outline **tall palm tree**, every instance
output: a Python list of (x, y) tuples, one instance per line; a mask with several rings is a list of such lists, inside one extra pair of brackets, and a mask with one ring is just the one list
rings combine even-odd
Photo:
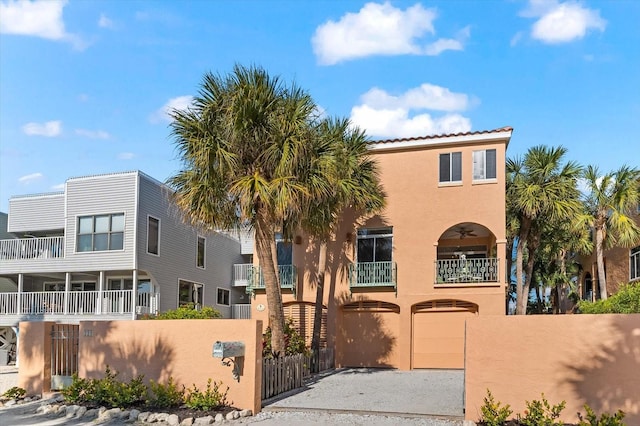
[(272, 330), (272, 348), (275, 353), (285, 353), (283, 305), (276, 265), (275, 232), (283, 229), (292, 217), (299, 217), (301, 207), (310, 199), (322, 193), (323, 187), (309, 183), (310, 172), (304, 170), (310, 140), (314, 137), (317, 106), (306, 92), (294, 85), (286, 86), (276, 77), (272, 77), (262, 68), (236, 65), (231, 73), (224, 75), (205, 74), (198, 93), (189, 109), (172, 111), (171, 133), (182, 164), (182, 169), (168, 179), (168, 183), (175, 191), (175, 202), (189, 223), (210, 229), (232, 229), (249, 223), (255, 230), (256, 252), (265, 284), (269, 316), (269, 324)]
[(381, 210), (385, 203), (385, 195), (381, 186), (376, 164), (370, 157), (367, 145), (368, 141), (364, 132), (350, 123), (348, 119), (327, 118), (323, 120), (318, 128), (315, 159), (326, 171), (321, 178), (326, 180), (326, 187), (330, 189), (323, 196), (310, 199), (302, 219), (302, 226), (306, 233), (318, 242), (318, 261), (316, 281), (316, 292), (311, 351), (315, 356), (316, 366), (319, 353), (327, 251), (327, 243), (333, 233), (345, 208), (349, 208), (360, 214), (370, 214)]
[[(579, 193), (577, 183), (582, 168), (574, 162), (561, 163), (567, 151), (564, 147), (551, 148), (540, 145), (529, 149), (522, 159), (507, 159), (507, 205), (518, 218), (518, 228), (516, 246), (516, 283), (517, 301), (516, 314), (525, 314), (533, 270), (536, 249), (539, 247), (544, 221), (569, 219), (580, 211)], [(524, 263), (525, 249), (527, 256), (526, 272)]]
[(590, 224), (595, 232), (595, 245), (600, 293), (602, 299), (608, 298), (604, 265), (604, 249), (614, 246), (631, 247), (640, 242), (640, 229), (633, 220), (632, 215), (633, 211), (640, 202), (640, 169), (623, 166), (614, 172), (600, 176), (597, 166), (588, 166), (584, 174), (587, 190), (584, 201), (590, 216)]

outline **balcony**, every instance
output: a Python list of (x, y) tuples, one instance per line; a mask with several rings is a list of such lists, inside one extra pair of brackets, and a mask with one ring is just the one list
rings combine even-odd
[(253, 271), (253, 264), (233, 264), (233, 286), (239, 287), (243, 287), (248, 285), (251, 279)]
[(474, 283), (495, 283), (499, 282), (498, 276), (499, 270), (499, 259), (495, 258), (477, 258), (473, 259), (457, 259), (435, 260), (435, 284), (440, 285)]
[[(290, 289), (295, 294), (297, 287), (297, 268), (293, 265), (278, 265), (279, 280), (281, 289)], [(254, 294), (256, 290), (265, 289), (265, 285), (264, 278), (259, 266), (254, 266), (247, 286), (247, 293)]]
[(397, 291), (397, 270), (396, 263), (391, 261), (384, 261), (382, 262), (360, 262), (349, 265), (349, 279), (351, 289), (358, 288), (366, 288), (387, 287), (392, 288)]
[(232, 318), (235, 319), (251, 319), (251, 304), (234, 304), (236, 305), (232, 305)]
[(17, 239), (6, 239), (0, 240), (0, 260), (46, 259), (64, 258), (64, 236), (57, 236), (55, 237), (25, 238)]
[(76, 291), (16, 292), (0, 293), (0, 325), (16, 325), (19, 321), (30, 320), (65, 321), (75, 322), (80, 320), (103, 319), (131, 319), (134, 314), (153, 314), (157, 313), (159, 302), (159, 294), (153, 293), (137, 293), (134, 300), (134, 290), (106, 290), (104, 291)]

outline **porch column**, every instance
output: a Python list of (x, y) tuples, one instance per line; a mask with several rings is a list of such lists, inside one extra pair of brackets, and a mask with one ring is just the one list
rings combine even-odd
[(496, 254), (498, 264), (497, 277), (499, 283), (501, 278), (505, 280), (504, 283), (504, 287), (508, 290), (510, 282), (510, 271), (505, 270), (507, 265), (506, 258), (507, 255), (511, 255), (510, 253), (506, 253), (506, 247), (507, 239), (501, 240), (496, 240)]
[(101, 314), (102, 312), (102, 308), (104, 293), (104, 271), (100, 271), (99, 273), (98, 292), (98, 299), (96, 307), (96, 314)]
[(22, 298), (23, 288), (24, 276), (21, 272), (18, 275), (18, 282), (17, 303), (16, 312), (18, 315), (22, 314)]
[(69, 299), (71, 287), (71, 275), (69, 272), (65, 273), (65, 285), (64, 306), (64, 315), (68, 315), (69, 311)]
[(137, 270), (133, 270), (133, 281), (131, 293), (132, 300), (131, 304), (132, 308), (132, 314), (131, 312), (132, 318), (130, 319), (134, 320), (136, 319), (137, 303), (138, 280), (138, 272)]

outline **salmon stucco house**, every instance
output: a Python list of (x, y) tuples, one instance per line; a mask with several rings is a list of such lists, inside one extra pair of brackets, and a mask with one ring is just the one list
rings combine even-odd
[(232, 286), (232, 264), (241, 262), (240, 242), (225, 234), (200, 231), (184, 224), (170, 200), (170, 190), (163, 184), (139, 171), (69, 178), (63, 192), (12, 197), (9, 201), (9, 215), (2, 215), (3, 234), (0, 241), (0, 350), (10, 350), (14, 345), (19, 321), (55, 321), (59, 323), (76, 323), (81, 320), (135, 319), (142, 315), (173, 309), (184, 303), (212, 306), (228, 318), (236, 301)]
[[(370, 152), (379, 165), (381, 180), (388, 197), (386, 210), (373, 217), (355, 217), (347, 211), (329, 246), (326, 275), (322, 338), (323, 344), (335, 348), (336, 366), (394, 367), (401, 369), (436, 368), (463, 368), (465, 319), (478, 315), (504, 315), (506, 286), (505, 173), (505, 154), (513, 129), (506, 127), (494, 130), (378, 141), (370, 144)], [(286, 316), (291, 318), (309, 342), (311, 336), (316, 286), (317, 245), (300, 233), (291, 242), (277, 241), (279, 270)], [(255, 277), (246, 281), (248, 293), (252, 295), (251, 317), (268, 321), (266, 296), (257, 265)]]

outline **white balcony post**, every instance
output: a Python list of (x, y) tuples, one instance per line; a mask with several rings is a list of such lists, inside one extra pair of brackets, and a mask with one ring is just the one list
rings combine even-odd
[(69, 272), (65, 273), (65, 285), (64, 306), (64, 315), (68, 315), (69, 311), (69, 299), (71, 288), (71, 275)]
[(17, 304), (17, 313), (19, 316), (22, 312), (22, 295), (23, 291), (24, 275), (20, 272), (18, 275), (18, 283)]
[(104, 271), (100, 271), (99, 273), (98, 294), (98, 302), (96, 305), (96, 314), (101, 314), (102, 312), (102, 308), (104, 293)]
[(133, 283), (131, 296), (132, 298), (131, 302), (132, 310), (132, 320), (136, 320), (137, 300), (138, 278), (138, 272), (137, 270), (133, 270)]

